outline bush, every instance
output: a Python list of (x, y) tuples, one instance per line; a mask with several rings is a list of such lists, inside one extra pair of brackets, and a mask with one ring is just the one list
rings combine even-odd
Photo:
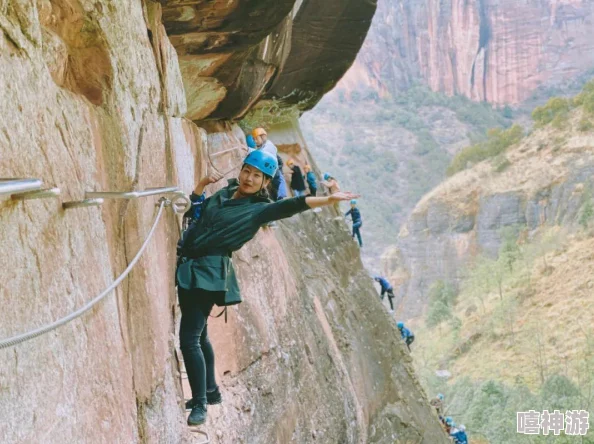
[(508, 105), (507, 105), (503, 108), (502, 115), (507, 119), (512, 119), (513, 117), (513, 112), (512, 108)]
[(587, 113), (594, 116), (594, 80), (589, 81), (591, 82), (586, 83), (582, 90), (580, 94), (575, 97), (573, 102), (575, 106), (582, 106)]
[(456, 290), (451, 284), (445, 283), (442, 281), (438, 281), (432, 285), (429, 291), (429, 300), (427, 320), (427, 325), (430, 327), (434, 327), (448, 320), (453, 321), (455, 325), (456, 323), (452, 316), (452, 309), (456, 302), (457, 294)]
[(553, 97), (543, 106), (535, 108), (532, 114), (533, 119), (537, 128), (543, 127), (554, 121), (556, 127), (562, 127), (567, 120), (571, 106), (571, 101), (568, 99), (560, 97)]
[(582, 226), (584, 230), (587, 229), (591, 220), (594, 215), (594, 208), (591, 195), (590, 187), (588, 187), (585, 192), (583, 198), (583, 202), (584, 202), (581, 214), (579, 220), (580, 225)]
[(495, 158), (493, 164), (495, 172), (500, 173), (506, 170), (511, 164), (511, 162), (504, 156), (506, 155), (501, 154)]
[(517, 124), (506, 130), (500, 128), (492, 129), (487, 132), (487, 140), (483, 142), (473, 145), (462, 150), (453, 158), (447, 170), (447, 175), (450, 176), (467, 168), (467, 167), (489, 158), (496, 156), (504, 152), (510, 146), (519, 142), (523, 137), (523, 128)]
[(594, 124), (587, 118), (586, 117), (582, 117), (579, 122), (578, 125), (578, 130), (581, 132), (586, 132), (590, 131), (594, 128)]

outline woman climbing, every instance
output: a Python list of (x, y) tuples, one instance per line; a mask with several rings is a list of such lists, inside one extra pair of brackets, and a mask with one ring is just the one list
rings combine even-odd
[(272, 221), (283, 219), (304, 211), (352, 199), (357, 196), (347, 192), (338, 192), (326, 197), (296, 197), (271, 203), (266, 194), (266, 188), (275, 174), (278, 166), (276, 157), (264, 151), (258, 150), (250, 153), (245, 159), (238, 179), (229, 180), (229, 185), (205, 200), (204, 187), (221, 179), (218, 175), (206, 177), (200, 181), (192, 196), (194, 203), (200, 205), (199, 215), (188, 229), (178, 248), (178, 263), (176, 276), (181, 313), (180, 344), (192, 393), (192, 399), (186, 403), (186, 408), (191, 410), (187, 425), (195, 426), (206, 422), (207, 404), (220, 404), (222, 400), (215, 378), (215, 355), (207, 333), (207, 320), (214, 305), (225, 306), (241, 303), (240, 293), (230, 256), (256, 235), (260, 227)]

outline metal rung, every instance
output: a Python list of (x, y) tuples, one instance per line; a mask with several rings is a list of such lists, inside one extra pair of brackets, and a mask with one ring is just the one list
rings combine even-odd
[(230, 152), (244, 148), (240, 146), (241, 147), (236, 147), (221, 151), (211, 154), (210, 157), (213, 158), (224, 154)]
[[(189, 198), (186, 194), (181, 191), (176, 191), (170, 199), (171, 200), (173, 209), (176, 214), (183, 214), (187, 212), (191, 208), (192, 204), (191, 200)], [(182, 202), (179, 201), (184, 201)]]
[(120, 192), (85, 192), (85, 199), (99, 198), (114, 199), (136, 199), (141, 197), (145, 197), (154, 195), (174, 193), (180, 191), (178, 187), (163, 187), (159, 188), (148, 188), (145, 190), (140, 191)]
[(78, 208), (84, 207), (99, 206), (103, 204), (104, 200), (100, 198), (95, 198), (97, 199), (87, 199), (79, 201), (74, 201), (64, 202), (62, 205), (63, 209), (67, 209)]
[(40, 189), (42, 186), (42, 182), (40, 179), (30, 178), (22, 179), (24, 178), (0, 178), (0, 195), (12, 194), (16, 193), (20, 193), (28, 191)]
[(60, 197), (60, 188), (47, 188), (49, 189), (36, 190), (28, 191), (11, 195), (11, 200), (29, 200), (47, 198)]

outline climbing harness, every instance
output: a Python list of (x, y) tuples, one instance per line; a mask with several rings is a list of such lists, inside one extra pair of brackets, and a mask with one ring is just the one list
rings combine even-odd
[[(174, 198), (170, 199), (163, 197), (158, 201), (157, 206), (159, 207), (152, 226), (144, 242), (135, 256), (123, 272), (110, 286), (81, 308), (70, 314), (50, 324), (25, 333), (2, 340), (0, 340), (0, 349), (7, 348), (37, 337), (54, 330), (79, 317), (92, 308), (102, 300), (116, 288), (126, 277), (134, 267), (140, 258), (146, 248), (156, 229), (158, 223), (163, 213), (164, 208), (170, 206), (177, 213), (181, 213), (187, 211), (191, 205), (190, 199), (176, 188), (167, 188), (165, 193), (173, 194)], [(144, 192), (118, 193), (114, 194), (125, 194), (130, 198), (144, 197), (146, 195), (162, 194), (164, 189), (149, 189)], [(185, 204), (183, 205), (179, 202), (183, 197)], [(110, 193), (97, 193), (105, 195)], [(113, 194), (109, 197), (114, 197)]]

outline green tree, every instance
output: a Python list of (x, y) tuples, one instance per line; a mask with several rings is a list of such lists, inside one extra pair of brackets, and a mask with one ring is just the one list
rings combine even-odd
[(590, 221), (594, 215), (594, 207), (592, 203), (591, 188), (590, 186), (587, 186), (583, 196), (583, 205), (580, 217), (579, 218), (579, 222), (583, 229), (587, 229)]
[(563, 122), (567, 120), (571, 106), (571, 102), (569, 99), (560, 97), (553, 97), (543, 106), (535, 108), (532, 114), (532, 117), (535, 123), (535, 127), (539, 128), (545, 126), (554, 121), (558, 128)]
[(508, 105), (507, 105), (503, 108), (502, 115), (507, 119), (512, 119), (513, 117), (513, 112), (512, 108)]
[(452, 308), (455, 306), (457, 295), (455, 288), (450, 284), (440, 280), (434, 283), (429, 290), (429, 299), (427, 319), (426, 323), (431, 328), (441, 324), (443, 322), (452, 319)]

